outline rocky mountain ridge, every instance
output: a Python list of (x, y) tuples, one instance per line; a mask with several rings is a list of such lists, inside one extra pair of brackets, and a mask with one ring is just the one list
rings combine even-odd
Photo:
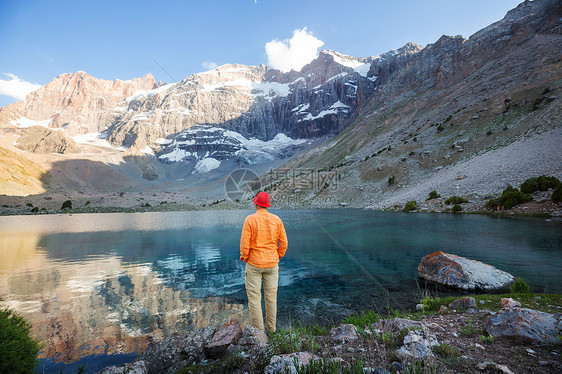
[[(112, 168), (108, 176), (126, 169), (127, 189), (136, 184), (151, 188), (205, 174), (214, 175), (215, 181), (238, 166), (265, 165), (298, 155), (282, 167), (297, 170), (333, 170), (338, 172), (341, 188), (336, 191), (300, 191), (297, 206), (308, 204), (330, 206), (342, 202), (356, 206), (388, 207), (407, 199), (420, 199), (428, 188), (468, 194), (475, 190), (494, 194), (506, 184), (543, 173), (560, 176), (561, 162), (548, 138), (559, 134), (561, 63), (561, 6), (554, 0), (524, 1), (502, 19), (468, 38), (444, 36), (424, 48), (412, 43), (377, 57), (357, 58), (326, 50), (300, 71), (284, 73), (266, 66), (225, 65), (171, 84), (157, 84), (150, 75), (131, 81), (98, 81), (82, 72), (60, 76), (25, 100), (0, 109), (1, 145), (13, 151), (23, 148), (36, 163), (33, 152), (82, 152), (71, 157), (88, 158), (100, 154), (101, 163), (91, 169)], [(46, 127), (41, 136), (64, 141), (64, 146), (30, 147), (31, 141), (22, 142), (33, 124)], [(500, 164), (507, 145), (515, 149), (518, 169), (513, 176), (491, 165), (482, 170), (479, 164)], [(264, 177), (281, 198), (294, 190), (269, 174)], [(44, 131), (60, 131), (64, 136), (48, 137)], [(476, 173), (467, 177), (460, 174), (468, 166)], [(531, 156), (524, 158), (528, 145), (533, 143)], [(45, 99), (50, 88), (54, 90), (53, 98)], [(398, 182), (392, 185), (386, 182), (392, 178)]]
[(296, 197), (290, 185), (279, 179), (269, 186), (276, 195), (292, 194), (297, 206), (307, 205), (333, 206), (335, 202), (352, 206), (382, 209), (397, 207), (401, 209), (408, 200), (425, 201), (430, 191), (435, 190), (445, 196), (462, 195), (478, 200), (498, 193), (509, 184), (517, 186), (527, 178), (544, 174), (562, 177), (562, 161), (558, 139), (562, 136), (561, 122), (562, 64), (560, 52), (562, 48), (561, 21), (562, 5), (552, 0), (522, 2), (504, 18), (468, 38), (444, 36), (401, 63), (373, 65), (369, 74), (377, 77), (377, 89), (362, 109), (361, 115), (341, 134), (325, 145), (291, 160), (284, 167), (295, 170), (304, 169), (328, 170), (339, 175), (338, 188), (299, 191)]

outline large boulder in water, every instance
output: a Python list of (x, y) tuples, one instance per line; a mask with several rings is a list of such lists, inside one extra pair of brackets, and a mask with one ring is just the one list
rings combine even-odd
[(438, 251), (424, 257), (418, 267), (419, 276), (424, 279), (438, 283), (447, 286), (469, 290), (480, 290), (489, 291), (499, 289), (510, 284), (514, 281), (514, 277), (510, 274), (484, 263), (459, 256)]
[(561, 342), (559, 337), (562, 333), (562, 320), (560, 315), (547, 313), (525, 308), (516, 308), (504, 309), (499, 311), (489, 319), (485, 325), (487, 333), (495, 337), (499, 337), (503, 336), (510, 337), (517, 337), (529, 340), (535, 343), (552, 343), (556, 344)]

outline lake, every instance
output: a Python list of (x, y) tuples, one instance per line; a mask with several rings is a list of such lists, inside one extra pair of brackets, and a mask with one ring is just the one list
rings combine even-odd
[[(244, 217), (253, 212), (249, 211), (161, 212), (0, 217), (0, 296), (3, 307), (10, 306), (32, 322), (35, 334), (45, 345), (39, 370), (57, 373), (62, 366), (75, 370), (80, 363), (87, 363), (86, 372), (93, 372), (104, 366), (128, 361), (150, 344), (149, 335), (163, 337), (210, 325), (219, 325), (233, 318), (248, 323), (247, 303), (244, 285), (244, 264), (239, 259), (239, 240)], [(423, 255), (439, 250), (482, 261), (523, 278), (537, 292), (562, 293), (560, 274), (562, 267), (562, 232), (560, 223), (530, 218), (498, 218), (477, 215), (415, 214), (338, 209), (332, 210), (271, 210), (284, 220), (290, 247), (281, 262), (278, 298), (278, 324), (283, 327), (296, 320), (326, 324), (340, 321), (345, 314), (364, 309), (375, 309), (384, 314), (390, 309), (412, 308), (421, 299), (423, 284), (418, 280), (417, 267)], [(433, 290), (440, 295), (461, 294), (455, 291)]]

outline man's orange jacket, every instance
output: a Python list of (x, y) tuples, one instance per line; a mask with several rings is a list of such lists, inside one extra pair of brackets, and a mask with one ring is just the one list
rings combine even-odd
[(265, 209), (258, 209), (255, 213), (246, 217), (243, 227), (240, 245), (241, 260), (259, 268), (271, 268), (278, 264), (280, 258), (282, 258), (286, 252), (288, 243), (286, 233), (281, 219), (275, 215), (270, 213)]

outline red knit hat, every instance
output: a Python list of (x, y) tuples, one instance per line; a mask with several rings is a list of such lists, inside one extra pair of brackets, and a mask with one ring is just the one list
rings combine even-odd
[(253, 201), (255, 204), (266, 208), (271, 206), (270, 202), (269, 201), (269, 195), (265, 192), (259, 192), (253, 200)]

